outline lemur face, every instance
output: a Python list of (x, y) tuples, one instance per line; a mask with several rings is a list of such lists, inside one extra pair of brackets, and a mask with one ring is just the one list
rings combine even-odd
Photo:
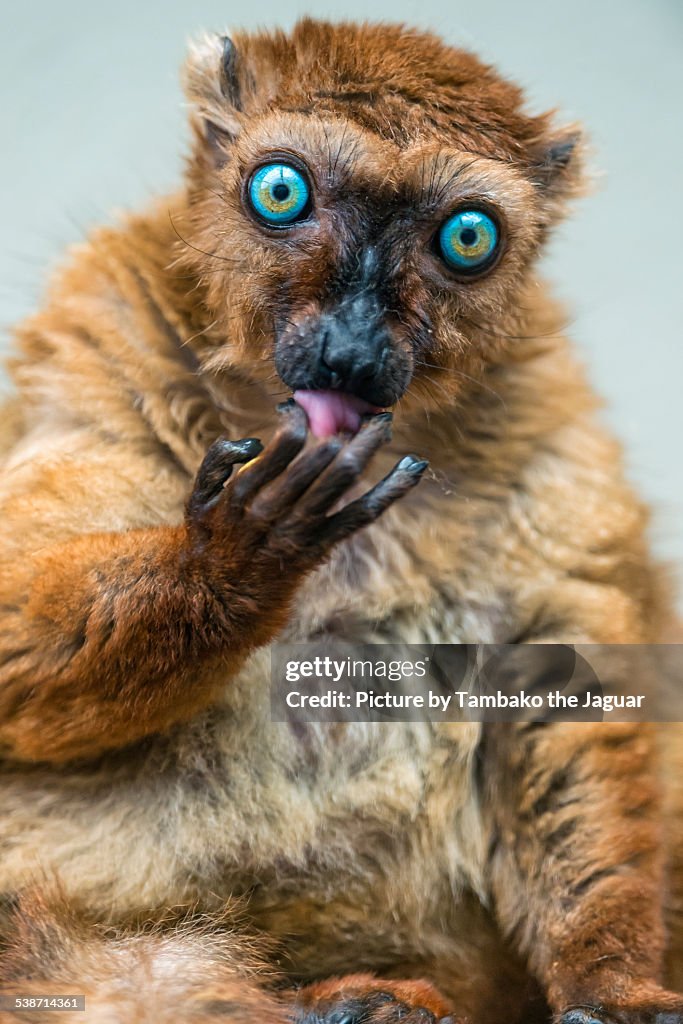
[[(457, 397), (459, 383), (496, 354), (544, 235), (566, 190), (574, 137), (549, 138), (546, 120), (521, 115), (519, 92), (473, 58), (424, 35), (388, 28), (333, 26), (304, 22), (288, 36), (246, 36), (208, 48), (210, 56), (190, 65), (190, 95), (203, 83), (203, 132), (191, 180), (197, 229), (193, 244), (225, 262), (224, 276), (214, 264), (206, 275), (209, 303), (226, 324), (226, 355), (238, 368), (268, 368), (305, 409), (314, 435), (357, 429), (363, 412), (388, 407), (419, 392), (421, 404)], [(208, 96), (209, 82), (196, 70), (212, 58), (220, 95)]]

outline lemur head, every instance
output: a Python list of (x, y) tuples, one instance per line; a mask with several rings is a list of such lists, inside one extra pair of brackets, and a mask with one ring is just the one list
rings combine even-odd
[(520, 90), (468, 53), (446, 45), (433, 36), (397, 26), (329, 24), (304, 19), (289, 35), (281, 32), (208, 37), (192, 49), (185, 75), (195, 137), (189, 172), (190, 205), (183, 236), (190, 244), (185, 250), (203, 284), (210, 314), (224, 339), (218, 360), (264, 381), (284, 385), (306, 409), (315, 435), (357, 429), (361, 413), (418, 397), (422, 406), (456, 399), (463, 381), (497, 357), (507, 325), (517, 323), (522, 295), (549, 227), (561, 214), (564, 200), (578, 188), (577, 132), (553, 129), (550, 117), (525, 114)]

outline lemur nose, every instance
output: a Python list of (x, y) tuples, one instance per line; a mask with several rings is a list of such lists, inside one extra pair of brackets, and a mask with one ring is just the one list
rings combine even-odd
[(356, 393), (374, 377), (381, 365), (382, 357), (388, 339), (385, 330), (369, 324), (366, 330), (353, 329), (348, 323), (333, 322), (326, 330), (320, 357), (321, 377), (326, 378), (325, 386), (331, 389)]
[(293, 391), (333, 391), (347, 393), (381, 409), (394, 404), (405, 391), (412, 377), (412, 353), (396, 339), (385, 317), (385, 309), (376, 298), (366, 293), (342, 299), (317, 316), (304, 317), (300, 322), (292, 322), (276, 340), (275, 365), (280, 378)]

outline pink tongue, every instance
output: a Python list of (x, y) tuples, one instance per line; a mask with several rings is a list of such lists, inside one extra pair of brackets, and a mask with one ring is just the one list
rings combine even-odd
[(355, 434), (359, 429), (362, 415), (373, 412), (379, 412), (380, 409), (357, 397), (342, 392), (326, 390), (296, 390), (293, 395), (294, 399), (307, 414), (311, 431), (315, 437), (321, 438), (333, 435), (341, 431), (348, 431)]

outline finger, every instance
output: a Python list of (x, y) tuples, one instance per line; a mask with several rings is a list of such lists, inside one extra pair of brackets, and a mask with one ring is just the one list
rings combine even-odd
[(287, 403), (278, 410), (282, 417), (282, 421), (273, 438), (254, 462), (240, 471), (230, 482), (229, 499), (231, 507), (242, 507), (263, 487), (282, 473), (304, 446), (307, 435), (307, 419), (304, 410), (294, 403)]
[(344, 444), (340, 439), (334, 438), (317, 446), (309, 452), (300, 453), (286, 471), (259, 492), (252, 502), (250, 508), (250, 513), (271, 523), (292, 507), (301, 496), (334, 459)]
[(328, 510), (361, 475), (377, 450), (391, 439), (392, 414), (385, 412), (372, 417), (349, 443), (345, 445), (320, 478), (310, 489), (300, 503), (298, 510), (305, 517), (318, 515)]
[(350, 503), (327, 520), (321, 535), (323, 543), (335, 543), (374, 521), (393, 503), (404, 495), (419, 483), (428, 465), (427, 461), (409, 454), (399, 462), (391, 472), (362, 497)]
[(262, 443), (257, 438), (247, 438), (234, 441), (221, 437), (214, 442), (208, 450), (197, 473), (191, 496), (188, 503), (188, 512), (192, 513), (200, 509), (211, 507), (221, 495), (225, 483), (230, 476), (235, 465), (245, 463), (254, 458), (264, 449)]

